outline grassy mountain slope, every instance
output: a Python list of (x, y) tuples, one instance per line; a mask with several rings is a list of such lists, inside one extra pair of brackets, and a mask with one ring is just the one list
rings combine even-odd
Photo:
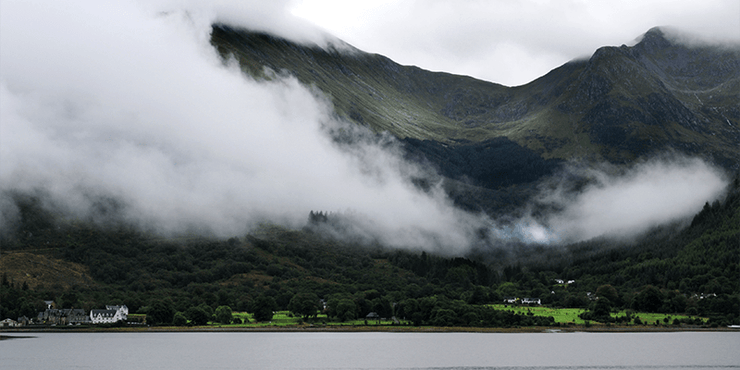
[(737, 169), (740, 156), (737, 145), (740, 141), (740, 50), (713, 46), (688, 46), (671, 40), (659, 29), (652, 29), (633, 47), (605, 47), (597, 50), (590, 59), (570, 62), (525, 85), (508, 87), (463, 76), (425, 71), (416, 67), (399, 65), (380, 55), (368, 54), (345, 46), (325, 49), (301, 45), (268, 35), (214, 25), (211, 42), (224, 57), (234, 57), (248, 74), (269, 79), (265, 69), (293, 75), (305, 84), (314, 86), (328, 96), (340, 117), (378, 131), (387, 131), (399, 137), (434, 141), (454, 146), (505, 137), (545, 158), (583, 158), (604, 159), (614, 162), (629, 161), (641, 155), (668, 148), (705, 156), (726, 167)]

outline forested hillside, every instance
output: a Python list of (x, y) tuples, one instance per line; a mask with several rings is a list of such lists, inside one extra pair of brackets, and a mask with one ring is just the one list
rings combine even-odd
[[(327, 216), (316, 212), (303, 230), (291, 230), (267, 225), (247, 235), (222, 240), (200, 237), (166, 239), (143, 233), (121, 224), (103, 226), (81, 220), (63, 219), (43, 209), (36, 197), (17, 194), (13, 198), (21, 211), (13, 230), (3, 235), (0, 317), (34, 316), (43, 307), (42, 300), (55, 300), (60, 306), (89, 308), (124, 303), (135, 313), (149, 313), (151, 323), (170, 323), (175, 312), (185, 312), (190, 308), (228, 306), (237, 311), (255, 311), (266, 301), (275, 309), (289, 309), (291, 300), (300, 293), (333, 302), (352, 303), (340, 316), (349, 319), (376, 312), (384, 316), (403, 315), (418, 324), (503, 326), (542, 323), (481, 311), (481, 304), (500, 303), (504, 297), (540, 298), (543, 304), (559, 307), (581, 307), (595, 309), (596, 302), (609, 303), (608, 309), (628, 308), (650, 312), (685, 313), (712, 317), (712, 324), (740, 324), (740, 184), (736, 178), (726, 199), (705, 206), (688, 227), (677, 233), (672, 230), (657, 230), (641, 242), (619, 243), (608, 240), (594, 240), (558, 249), (539, 250), (548, 262), (516, 262), (503, 266), (495, 264), (496, 252), (450, 258), (419, 251), (385, 249), (380, 246), (359, 245), (325, 238), (310, 225)], [(10, 264), (10, 258), (23, 252), (37, 255), (39, 260), (61, 260), (81, 267), (83, 278), (86, 270), (91, 281), (58, 278), (41, 281), (21, 267)], [(575, 282), (560, 284), (556, 279)]]

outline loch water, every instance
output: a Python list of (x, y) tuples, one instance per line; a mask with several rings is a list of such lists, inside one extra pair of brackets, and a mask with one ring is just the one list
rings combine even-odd
[(164, 333), (160, 332), (104, 333), (45, 332), (41, 333), (2, 333), (9, 337), (25, 337), (0, 341), (0, 369), (268, 369), (413, 369), (417, 370), (564, 369), (740, 369), (740, 332), (582, 333), (378, 333), (313, 332), (309, 333), (222, 332)]

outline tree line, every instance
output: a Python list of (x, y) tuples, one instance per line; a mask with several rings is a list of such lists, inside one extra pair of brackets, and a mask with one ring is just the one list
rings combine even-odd
[[(133, 313), (146, 313), (150, 323), (172, 324), (177, 314), (177, 322), (202, 322), (204, 316), (213, 319), (220, 306), (235, 312), (251, 312), (256, 321), (269, 321), (275, 310), (288, 310), (307, 319), (326, 308), (326, 314), (340, 321), (365, 318), (371, 311), (382, 317), (404, 318), (420, 325), (513, 325), (516, 321), (528, 323), (535, 319), (505, 317), (489, 312), (486, 303), (501, 303), (505, 297), (538, 298), (546, 306), (587, 308), (591, 316), (607, 320), (604, 313), (624, 309), (647, 312), (682, 313), (710, 317), (715, 324), (740, 324), (740, 189), (737, 179), (725, 200), (706, 205), (687, 228), (658, 230), (643, 241), (621, 246), (607, 240), (594, 240), (565, 247), (561, 253), (545, 260), (499, 266), (490, 262), (495, 256), (446, 257), (420, 251), (393, 250), (327, 238), (311, 229), (292, 230), (266, 225), (245, 236), (220, 240), (197, 237), (165, 239), (122, 225), (110, 227), (82, 221), (61, 219), (45, 211), (34, 197), (15, 196), (20, 214), (11, 231), (2, 235), (4, 251), (31, 250), (42, 244), (46, 255), (86, 266), (97, 284), (66, 289), (51, 281), (30, 289), (21, 276), (3, 275), (0, 287), (0, 317), (34, 316), (45, 300), (54, 300), (68, 308), (89, 308), (125, 303)], [(323, 222), (328, 214), (311, 212), (313, 222)], [(558, 280), (574, 280), (569, 284), (559, 284)]]

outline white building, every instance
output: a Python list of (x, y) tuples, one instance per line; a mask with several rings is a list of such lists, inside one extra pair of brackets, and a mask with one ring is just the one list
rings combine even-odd
[(105, 310), (94, 309), (90, 311), (90, 319), (93, 324), (115, 323), (119, 321), (127, 321), (128, 309), (125, 305), (122, 306), (106, 306)]
[(106, 310), (112, 310), (119, 311), (119, 309), (124, 317), (125, 317), (129, 314), (129, 310), (127, 306), (125, 305), (120, 306), (106, 305)]
[(16, 321), (9, 318), (7, 318), (1, 321), (0, 322), (0, 327), (16, 327), (21, 326)]

